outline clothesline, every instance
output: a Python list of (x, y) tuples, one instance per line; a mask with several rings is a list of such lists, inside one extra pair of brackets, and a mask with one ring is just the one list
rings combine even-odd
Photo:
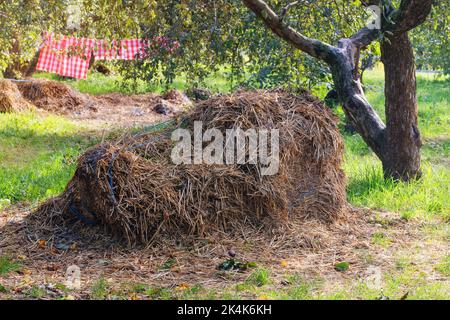
[(170, 54), (180, 47), (178, 41), (170, 41), (164, 37), (156, 37), (152, 39), (128, 39), (108, 41), (103, 39), (80, 38), (61, 35), (54, 35), (51, 31), (44, 34), (43, 44), (40, 49), (40, 53), (36, 69), (41, 71), (45, 71), (58, 74), (58, 75), (82, 79), (86, 79), (90, 61), (92, 56), (97, 60), (129, 60), (146, 58), (149, 53), (149, 49), (153, 46), (161, 46)]

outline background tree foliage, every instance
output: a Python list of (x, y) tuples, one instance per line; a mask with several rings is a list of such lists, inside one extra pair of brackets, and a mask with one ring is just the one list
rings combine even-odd
[[(151, 83), (170, 84), (177, 76), (184, 75), (191, 86), (200, 86), (207, 76), (219, 70), (224, 71), (231, 85), (262, 88), (279, 86), (295, 88), (313, 86), (318, 83), (331, 83), (330, 74), (327, 66), (292, 48), (267, 30), (257, 18), (238, 0), (167, 0), (163, 1), (149, 0), (46, 0), (2, 0), (0, 4), (0, 71), (11, 69), (20, 70), (31, 60), (40, 43), (42, 31), (48, 30), (64, 34), (116, 40), (125, 37), (145, 37), (164, 36), (182, 44), (175, 54), (160, 50), (145, 60), (117, 63), (125, 81), (132, 82), (138, 78)], [(291, 26), (313, 38), (317, 38), (329, 43), (334, 43), (340, 38), (350, 35), (363, 26), (368, 16), (359, 1), (345, 0), (305, 0), (290, 8), (285, 18)], [(449, 70), (448, 26), (449, 6), (448, 1), (437, 1), (431, 18), (411, 34), (419, 67), (431, 69)], [(67, 28), (68, 6), (76, 6), (79, 23), (79, 28)], [(362, 62), (375, 58), (380, 54), (378, 44), (373, 44), (364, 53)], [(290, 1), (273, 0), (268, 2), (279, 14)]]
[(448, 74), (450, 71), (450, 46), (449, 42), (450, 32), (450, 27), (449, 23), (450, 17), (450, 1), (440, 0), (442, 1), (435, 1), (433, 9), (427, 21), (412, 32), (411, 33), (411, 39), (413, 43), (415, 51), (416, 63), (419, 69), (440, 70)]
[[(168, 1), (158, 2), (154, 7), (157, 23), (141, 25), (143, 36), (162, 35), (180, 42), (181, 46), (177, 54), (152, 56), (148, 60), (135, 62), (133, 67), (125, 64), (123, 69), (126, 79), (140, 78), (150, 82), (156, 81), (170, 83), (176, 75), (185, 74), (190, 85), (199, 86), (209, 74), (225, 68), (227, 78), (233, 86), (245, 86), (262, 88), (278, 86), (291, 87), (310, 87), (319, 82), (330, 82), (329, 69), (324, 65), (296, 50), (292, 50), (290, 45), (270, 33), (254, 15), (238, 0), (192, 1), (189, 1)], [(305, 1), (308, 3), (294, 7), (286, 17), (291, 25), (302, 30), (309, 30), (308, 37), (320, 37), (326, 41), (332, 42), (346, 34), (350, 34), (364, 24), (364, 12), (359, 5), (350, 1)], [(287, 3), (286, 1), (272, 1), (279, 13)]]
[(50, 29), (64, 33), (65, 22), (64, 11), (65, 5), (64, 1), (15, 0), (0, 0), (0, 71), (5, 71), (10, 67), (11, 72), (15, 72), (20, 71), (35, 54), (41, 42), (41, 31)]

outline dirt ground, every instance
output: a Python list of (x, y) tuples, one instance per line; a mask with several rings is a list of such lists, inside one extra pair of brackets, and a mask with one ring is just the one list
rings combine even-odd
[(192, 106), (192, 101), (183, 93), (174, 89), (162, 94), (152, 93), (128, 95), (120, 93), (113, 93), (97, 95), (83, 94), (60, 82), (41, 79), (35, 79), (15, 83), (6, 81), (4, 84), (16, 89), (17, 93), (33, 106), (37, 113), (44, 115), (57, 114), (70, 119), (83, 125), (97, 129), (116, 128), (144, 127), (154, 123), (163, 121), (180, 113)]
[[(64, 115), (71, 119), (96, 128), (103, 127), (125, 128), (132, 127), (142, 127), (167, 120), (190, 107), (192, 103), (184, 94), (178, 91), (173, 95), (162, 95), (154, 93), (131, 95), (127, 95), (119, 93), (106, 94), (95, 96), (87, 94), (88, 100), (84, 108)], [(156, 109), (163, 113), (155, 112)]]
[[(344, 288), (348, 281), (371, 281), (374, 270), (383, 273), (394, 269), (399, 253), (419, 257), (414, 261), (430, 279), (445, 282), (448, 286), (448, 279), (438, 277), (433, 267), (447, 250), (446, 241), (435, 241), (431, 244), (424, 241), (423, 224), (402, 219), (397, 214), (376, 212), (363, 209), (352, 209), (346, 220), (330, 225), (312, 221), (294, 223), (290, 232), (270, 235), (263, 231), (241, 230), (234, 236), (219, 234), (201, 239), (192, 239), (192, 243), (155, 243), (147, 247), (130, 248), (105, 235), (97, 226), (88, 230), (77, 223), (70, 229), (51, 228), (42, 233), (30, 219), (30, 211), (25, 208), (17, 212), (5, 211), (0, 214), (0, 255), (8, 255), (20, 262), (21, 269), (2, 278), (2, 285), (10, 291), (4, 297), (26, 298), (31, 287), (38, 286), (46, 293), (39, 298), (48, 299), (64, 296), (64, 292), (57, 288), (67, 280), (66, 269), (74, 264), (81, 269), (81, 288), (70, 292), (70, 298), (83, 299), (92, 297), (91, 288), (100, 277), (106, 279), (110, 292), (124, 292), (124, 285), (138, 283), (178, 291), (198, 284), (219, 293), (225, 291), (246, 279), (252, 271), (220, 271), (216, 267), (227, 258), (231, 249), (239, 260), (252, 262), (271, 271), (271, 289), (280, 290), (287, 285), (286, 275), (300, 274), (303, 279), (322, 279), (324, 292), (332, 292), (340, 287)], [(374, 235), (381, 233), (388, 235), (390, 242), (388, 246), (380, 246), (373, 243)], [(336, 270), (335, 264), (342, 261), (349, 262), (349, 269), (343, 272)], [(125, 290), (125, 298), (145, 299), (149, 297)], [(260, 298), (253, 293), (244, 293), (240, 297)], [(421, 245), (426, 245), (426, 251), (419, 250)]]

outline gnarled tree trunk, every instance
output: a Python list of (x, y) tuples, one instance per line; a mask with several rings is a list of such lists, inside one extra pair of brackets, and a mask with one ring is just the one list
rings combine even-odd
[(411, 44), (409, 40), (407, 32), (401, 32), (390, 37), (389, 41), (384, 41), (381, 45), (382, 61), (384, 65), (385, 79), (385, 110), (387, 126), (386, 133), (386, 142), (384, 156), (381, 160), (383, 165), (385, 176), (397, 179), (406, 180), (420, 176), (420, 154), (421, 142), (417, 119), (418, 108), (416, 98), (416, 82), (414, 56)]

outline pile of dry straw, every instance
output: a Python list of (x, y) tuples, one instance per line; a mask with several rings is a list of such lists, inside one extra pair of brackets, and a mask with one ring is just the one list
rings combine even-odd
[(288, 223), (294, 219), (316, 218), (325, 221), (334, 221), (346, 210), (345, 176), (341, 168), (343, 152), (343, 142), (336, 125), (336, 119), (323, 103), (307, 93), (298, 96), (281, 91), (259, 91), (236, 92), (235, 94), (214, 97), (197, 105), (188, 115), (184, 124), (192, 130), (194, 120), (204, 121), (203, 129), (218, 128), (224, 133), (226, 129), (238, 127), (244, 130), (251, 128), (279, 129), (280, 151), (280, 165), (278, 173), (272, 176), (261, 176), (257, 165), (175, 165), (171, 162), (170, 155), (173, 144), (169, 135), (176, 126), (157, 132), (122, 138), (118, 141), (104, 143), (93, 147), (80, 157), (76, 171), (63, 194), (44, 203), (35, 213), (47, 222), (60, 223), (76, 218), (88, 223), (100, 223), (111, 233), (133, 243), (148, 243), (159, 237), (180, 238), (190, 235), (201, 236), (217, 230), (232, 233), (243, 225), (258, 228), (267, 226), (267, 230)]
[(76, 111), (83, 109), (88, 101), (86, 97), (62, 83), (55, 81), (43, 79), (30, 79), (13, 82), (5, 79), (0, 79), (0, 112), (8, 112), (8, 113), (25, 111), (36, 106), (40, 109), (47, 111), (59, 113), (66, 113)]
[(0, 113), (9, 112), (7, 113), (14, 112), (18, 112), (30, 109), (32, 108), (32, 105), (22, 97), (21, 93), (18, 89), (15, 83), (5, 79), (0, 79)]
[(87, 102), (87, 100), (85, 96), (72, 89), (68, 86), (60, 82), (44, 79), (35, 79), (19, 82), (17, 85), (24, 98), (25, 98), (39, 108), (48, 111), (62, 113), (72, 112), (84, 108)]

